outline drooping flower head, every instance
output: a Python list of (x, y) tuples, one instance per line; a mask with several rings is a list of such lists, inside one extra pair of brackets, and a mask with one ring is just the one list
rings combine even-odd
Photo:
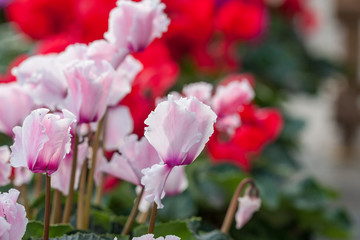
[(70, 132), (70, 126), (75, 120), (75, 116), (67, 110), (63, 110), (63, 116), (53, 114), (49, 114), (49, 109), (41, 108), (30, 112), (32, 113), (25, 118), (22, 128), (18, 126), (13, 129), (15, 136), (14, 144), (11, 147), (12, 152), (10, 162), (13, 167), (28, 167), (33, 173), (45, 173), (50, 175), (58, 169), (60, 163), (64, 158), (66, 154), (70, 152), (70, 141), (71, 137)]
[(259, 210), (261, 205), (261, 199), (257, 197), (246, 195), (245, 196), (238, 199), (239, 203), (238, 209), (235, 216), (236, 224), (236, 228), (239, 229), (243, 227), (251, 218), (255, 212)]
[(161, 198), (164, 194), (164, 187), (167, 179), (174, 166), (188, 165), (193, 162), (203, 149), (206, 143), (214, 130), (214, 124), (216, 120), (216, 114), (207, 106), (194, 97), (190, 98), (183, 98), (176, 100), (170, 95), (167, 101), (161, 102), (145, 121), (148, 126), (145, 130), (145, 136), (157, 151), (161, 159), (161, 164), (155, 164), (150, 168), (143, 170), (144, 176), (141, 183), (145, 186), (145, 199), (151, 202), (155, 201), (160, 209), (164, 206), (161, 203)]
[(22, 239), (23, 235), (25, 234), (26, 226), (28, 222), (26, 215), (25, 208), (21, 205), (16, 202), (19, 196), (20, 192), (15, 189), (10, 189), (8, 193), (0, 193), (0, 239), (5, 240), (18, 240)]
[(164, 14), (165, 5), (158, 0), (144, 0), (140, 2), (136, 2), (124, 0), (119, 0), (117, 3), (117, 7), (110, 12), (109, 23), (109, 30), (104, 34), (104, 38), (119, 49), (125, 49), (131, 52), (136, 52), (144, 50), (155, 38), (161, 37), (162, 33), (166, 31), (170, 22), (165, 13)]

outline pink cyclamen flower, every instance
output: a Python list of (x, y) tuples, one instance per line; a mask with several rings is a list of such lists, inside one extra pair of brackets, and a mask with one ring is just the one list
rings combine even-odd
[(142, 170), (144, 176), (141, 181), (145, 188), (145, 199), (151, 202), (156, 202), (159, 208), (162, 208), (161, 199), (164, 195), (164, 187), (167, 179), (174, 166), (188, 165), (194, 161), (196, 157), (200, 154), (209, 138), (212, 134), (214, 130), (214, 124), (216, 120), (216, 114), (207, 106), (194, 97), (190, 98), (183, 98), (176, 100), (170, 95), (167, 101), (161, 102), (144, 122), (149, 126), (145, 128), (145, 136), (158, 153), (161, 159), (161, 164), (155, 164), (150, 168)]
[(29, 167), (17, 167), (15, 168), (14, 169), (14, 176), (13, 183), (14, 185), (19, 187), (23, 185), (24, 184), (29, 184), (34, 174), (27, 168)]
[(2, 113), (0, 116), (0, 131), (10, 136), (14, 135), (13, 134), (12, 130), (16, 125), (21, 124), (24, 119), (31, 111), (34, 105), (33, 101), (27, 93), (25, 89), (16, 82), (12, 83), (0, 84), (0, 112)]
[(109, 94), (113, 81), (116, 77), (116, 73), (110, 64), (105, 61), (97, 62), (90, 60), (85, 60), (83, 61), (77, 61), (70, 65), (64, 70), (69, 89), (68, 90), (68, 96), (64, 103), (65, 107), (75, 114), (79, 124), (99, 121), (103, 116), (108, 105), (109, 98)]
[(0, 240), (21, 240), (26, 230), (26, 226), (28, 222), (26, 215), (25, 208), (21, 205), (16, 202), (19, 196), (20, 192), (15, 189), (10, 189), (8, 193), (0, 193)]
[(12, 152), (10, 162), (13, 167), (28, 167), (33, 173), (45, 173), (50, 175), (58, 169), (60, 163), (64, 158), (67, 153), (69, 153), (71, 144), (70, 141), (71, 137), (70, 130), (70, 126), (75, 120), (75, 116), (67, 110), (63, 110), (63, 116), (48, 113), (48, 109), (41, 108), (30, 112), (32, 113), (25, 118), (22, 128), (18, 126), (13, 129), (15, 136), (14, 144), (11, 147)]
[(238, 200), (239, 202), (239, 206), (235, 216), (236, 224), (236, 228), (239, 229), (243, 227), (251, 218), (255, 212), (259, 210), (261, 205), (261, 199), (257, 197), (253, 197), (246, 195), (244, 197), (240, 197)]
[(164, 237), (154, 238), (154, 234), (148, 234), (144, 235), (140, 237), (135, 237), (131, 240), (180, 240), (180, 238), (174, 235), (169, 235)]
[(0, 149), (0, 186), (4, 186), (10, 183), (10, 179), (9, 178), (11, 174), (11, 167), (9, 163), (10, 155), (10, 151), (8, 147), (9, 146), (1, 146)]
[(104, 38), (119, 49), (125, 49), (131, 52), (136, 52), (144, 50), (155, 38), (161, 37), (162, 33), (166, 31), (170, 21), (164, 12), (165, 5), (158, 0), (145, 0), (138, 2), (119, 0), (117, 3), (117, 7), (110, 12), (109, 23), (109, 30), (104, 34)]

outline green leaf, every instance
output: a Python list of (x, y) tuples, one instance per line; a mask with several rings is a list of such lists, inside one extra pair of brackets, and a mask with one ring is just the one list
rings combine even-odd
[(13, 143), (13, 142), (12, 138), (5, 134), (0, 132), (0, 146), (7, 145), (7, 146), (11, 146)]
[[(42, 222), (38, 221), (29, 221), (23, 240), (30, 239), (33, 237), (38, 238), (36, 237), (41, 237), (43, 236), (43, 232), (44, 226)], [(72, 226), (68, 224), (54, 224), (56, 225), (51, 225), (49, 231), (49, 236), (52, 237), (58, 237), (70, 232), (74, 230)]]
[[(194, 235), (194, 233), (190, 230), (188, 226), (188, 222), (195, 221), (199, 221), (199, 219), (197, 218), (191, 218), (193, 219), (185, 220), (171, 221), (164, 223), (160, 223), (155, 226), (154, 234), (156, 238), (157, 237), (169, 235), (175, 235), (181, 238), (182, 239), (193, 240), (197, 239)], [(147, 233), (148, 226), (142, 225), (137, 227), (133, 230), (134, 236), (141, 236)]]

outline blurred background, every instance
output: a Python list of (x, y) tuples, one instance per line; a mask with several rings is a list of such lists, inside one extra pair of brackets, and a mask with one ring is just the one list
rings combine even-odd
[[(166, 200), (166, 207), (159, 217), (164, 220), (188, 218), (194, 215), (209, 219), (205, 229), (218, 224), (214, 216), (222, 216), (227, 203), (239, 180), (245, 176), (253, 176), (260, 187), (263, 203), (262, 209), (248, 225), (238, 233), (232, 230), (232, 237), (244, 239), (360, 239), (360, 138), (358, 126), (360, 122), (359, 34), (360, 2), (356, 0), (195, 0), (164, 0), (166, 11), (171, 20), (168, 32), (143, 52), (135, 55), (145, 67), (134, 82), (132, 93), (121, 103), (129, 107), (134, 119), (136, 134), (143, 135), (143, 121), (155, 105), (155, 99), (171, 91), (181, 91), (184, 85), (197, 81), (209, 82), (216, 85), (231, 77), (247, 77), (255, 87), (256, 98), (250, 109), (240, 113), (244, 125), (236, 131), (237, 141), (223, 142), (214, 138), (199, 163), (187, 169), (190, 187), (184, 194)], [(102, 38), (106, 30), (109, 11), (115, 6), (115, 0), (0, 0), (0, 81), (4, 84), (17, 80), (10, 74), (11, 68), (31, 55), (61, 52), (70, 44), (79, 42), (86, 43)], [(122, 185), (106, 198), (110, 208), (118, 215), (123, 211), (111, 205), (126, 187)], [(187, 210), (176, 214), (170, 210), (178, 205), (186, 206)], [(112, 186), (113, 180), (109, 179), (108, 184)]]

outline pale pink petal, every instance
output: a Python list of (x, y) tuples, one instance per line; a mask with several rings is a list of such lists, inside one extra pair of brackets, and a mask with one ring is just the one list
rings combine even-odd
[(29, 58), (22, 62), (19, 66), (12, 69), (12, 74), (16, 77), (18, 82), (22, 85), (28, 85), (30, 89), (29, 93), (38, 105), (41, 105), (53, 108), (65, 99), (67, 92), (67, 85), (66, 81), (62, 72), (62, 64), (57, 60), (57, 55), (53, 54), (47, 55), (36, 55)]
[(239, 203), (239, 206), (235, 216), (236, 224), (236, 228), (239, 229), (243, 227), (251, 218), (255, 212), (259, 210), (261, 205), (261, 199), (256, 197), (251, 197), (247, 195), (238, 199)]
[(113, 176), (123, 180), (127, 181), (136, 185), (140, 185), (140, 181), (139, 178), (127, 159), (126, 159), (118, 154), (119, 153), (114, 153), (114, 154), (110, 162), (108, 162), (103, 156), (102, 158), (98, 157), (95, 178), (96, 184), (99, 185), (100, 183), (100, 179), (101, 173), (107, 173)]
[(73, 122), (75, 122), (75, 116), (66, 110), (63, 110), (65, 116), (69, 116), (62, 118), (58, 115), (52, 114), (47, 114), (42, 123), (46, 129), (46, 133), (50, 140), (46, 142), (39, 155), (39, 161), (40, 165), (38, 167), (38, 163), (35, 163), (35, 168), (43, 169), (43, 163), (45, 163), (47, 167), (47, 173), (50, 175), (55, 172), (58, 168), (61, 162), (64, 158), (66, 154), (70, 152), (71, 144), (71, 140), (70, 127)]
[(109, 30), (104, 35), (105, 39), (109, 41), (112, 44), (121, 49), (127, 49), (130, 51), (142, 51), (156, 38), (161, 37), (162, 33), (166, 31), (170, 21), (164, 13), (165, 5), (158, 0), (144, 0), (140, 2), (124, 1), (117, 1), (117, 7), (110, 12), (109, 23)]
[(180, 238), (174, 235), (169, 235), (165, 237), (165, 240), (180, 240)]
[(69, 65), (64, 71), (69, 87), (69, 93), (64, 106), (76, 115), (79, 123), (86, 123), (98, 121), (104, 115), (108, 102), (109, 94), (112, 83), (116, 75), (116, 73), (110, 64), (104, 61), (97, 63), (91, 60), (76, 62), (72, 65)]
[(129, 54), (122, 63), (118, 66), (116, 70), (117, 74), (116, 78), (115, 78), (110, 91), (109, 102), (107, 103), (111, 106), (116, 105), (131, 91), (131, 85), (136, 76), (142, 69), (143, 68), (141, 63)]
[(184, 161), (188, 162), (188, 152), (195, 144), (200, 142), (202, 135), (200, 131), (200, 127), (194, 112), (189, 111), (186, 107), (179, 103), (180, 100), (174, 101), (170, 95), (168, 101), (162, 102), (156, 107), (155, 111), (151, 112), (147, 119), (145, 120), (145, 124), (149, 126), (145, 128), (145, 136), (158, 152), (162, 160), (167, 164), (171, 166), (181, 165)]
[(177, 195), (181, 193), (188, 187), (188, 183), (185, 172), (185, 166), (175, 166), (169, 175), (169, 176), (165, 184), (164, 190), (166, 196), (170, 196)]
[(128, 135), (133, 131), (133, 120), (130, 112), (128, 107), (124, 106), (114, 107), (108, 108), (106, 119), (106, 123), (104, 147), (107, 150), (115, 150), (119, 148), (124, 142), (124, 138)]
[(59, 53), (57, 60), (58, 60), (66, 69), (67, 65), (71, 65), (80, 60), (87, 60), (88, 58), (87, 54), (88, 50), (88, 48), (86, 44), (85, 44), (75, 43), (77, 44), (72, 44), (67, 47), (63, 52)]
[(138, 142), (137, 135), (133, 134), (126, 138), (125, 143), (119, 149), (123, 156), (129, 163), (132, 168), (138, 177), (140, 183), (143, 174), (141, 172), (143, 169), (148, 168), (155, 164), (162, 162), (157, 152), (154, 148), (148, 141), (144, 136)]
[[(1, 146), (0, 149), (0, 186), (4, 186), (10, 183), (10, 179), (9, 178), (11, 174), (11, 167), (9, 163), (10, 155), (10, 151), (8, 147), (9, 146)], [(1, 233), (0, 235), (1, 237)]]
[[(61, 163), (58, 169), (51, 177), (51, 187), (60, 191), (65, 195), (68, 195), (70, 184), (71, 173), (73, 157), (73, 152), (69, 152), (71, 153), (67, 154)], [(78, 148), (77, 163), (76, 167), (75, 178), (74, 189), (77, 189), (79, 182), (81, 170), (86, 159), (88, 155), (88, 142), (86, 139), (83, 143), (79, 144)]]
[[(0, 194), (0, 218), (4, 219), (11, 225), (9, 229), (3, 235), (8, 237), (9, 240), (20, 240), (25, 233), (26, 227), (28, 220), (26, 216), (25, 208), (21, 205), (16, 202), (20, 193), (19, 191), (14, 189), (10, 189), (8, 193), (4, 193)], [(8, 226), (5, 227), (8, 228)]]
[(2, 113), (0, 116), (0, 131), (10, 136), (14, 136), (13, 135), (12, 129), (17, 125), (21, 124), (25, 118), (31, 111), (34, 105), (33, 101), (30, 97), (26, 92), (25, 88), (21, 87), (17, 82), (13, 82), (15, 83), (0, 84), (0, 112)]
[(87, 57), (95, 61), (102, 61), (104, 60), (110, 63), (114, 68), (115, 69), (123, 62), (128, 52), (124, 49), (119, 49), (105, 40), (101, 39), (102, 40), (97, 40), (89, 44), (87, 51)]
[(224, 86), (221, 85), (217, 87), (216, 92), (212, 100), (212, 106), (214, 110), (219, 116), (219, 118), (223, 117), (224, 115), (236, 113), (241, 105), (249, 103), (254, 97), (254, 91), (252, 87), (248, 81), (234, 81)]
[(154, 235), (152, 234), (147, 234), (139, 237), (135, 237), (131, 239), (133, 240), (155, 240), (154, 237)]
[(29, 184), (34, 174), (27, 168), (29, 167), (16, 167), (18, 168), (14, 168), (14, 176), (13, 183), (14, 185), (19, 187), (24, 184)]
[(166, 181), (173, 167), (171, 167), (165, 164), (154, 164), (151, 168), (147, 168), (142, 170), (142, 172), (144, 175), (142, 179), (141, 180), (141, 184), (145, 186), (144, 196), (145, 200), (149, 201), (150, 202), (154, 202), (157, 204), (158, 208), (163, 208), (163, 204), (161, 203), (161, 199), (163, 198), (165, 194), (164, 189)]
[(209, 83), (203, 82), (195, 82), (197, 83), (192, 83), (188, 85), (185, 86), (182, 91), (185, 96), (188, 97), (195, 97), (202, 102), (209, 105), (211, 98), (213, 86)]
[[(23, 123), (22, 127), (14, 127), (15, 139), (14, 143), (11, 147), (11, 157), (10, 162), (13, 167), (17, 167), (28, 166), (30, 170), (33, 170), (35, 164), (38, 158), (39, 153), (43, 148), (44, 144), (49, 141), (49, 137), (47, 136), (45, 127), (42, 122), (49, 110), (43, 108), (32, 111), (30, 115), (26, 117)], [(41, 167), (45, 168), (46, 164), (44, 161)]]
[[(191, 149), (189, 149), (187, 159), (184, 160), (183, 164), (186, 165), (191, 163), (201, 152), (210, 138), (214, 131), (214, 123), (216, 122), (217, 116), (211, 109), (209, 106), (204, 104), (195, 98), (183, 98), (178, 101), (179, 104), (183, 106), (189, 111), (196, 114), (196, 120), (198, 124), (198, 130), (201, 134), (198, 142), (191, 146)], [(183, 127), (187, 130), (187, 126), (185, 124)]]
[(0, 239), (3, 240), (10, 240), (9, 236), (9, 232), (11, 228), (11, 224), (8, 223), (5, 219), (6, 218), (0, 217)]

